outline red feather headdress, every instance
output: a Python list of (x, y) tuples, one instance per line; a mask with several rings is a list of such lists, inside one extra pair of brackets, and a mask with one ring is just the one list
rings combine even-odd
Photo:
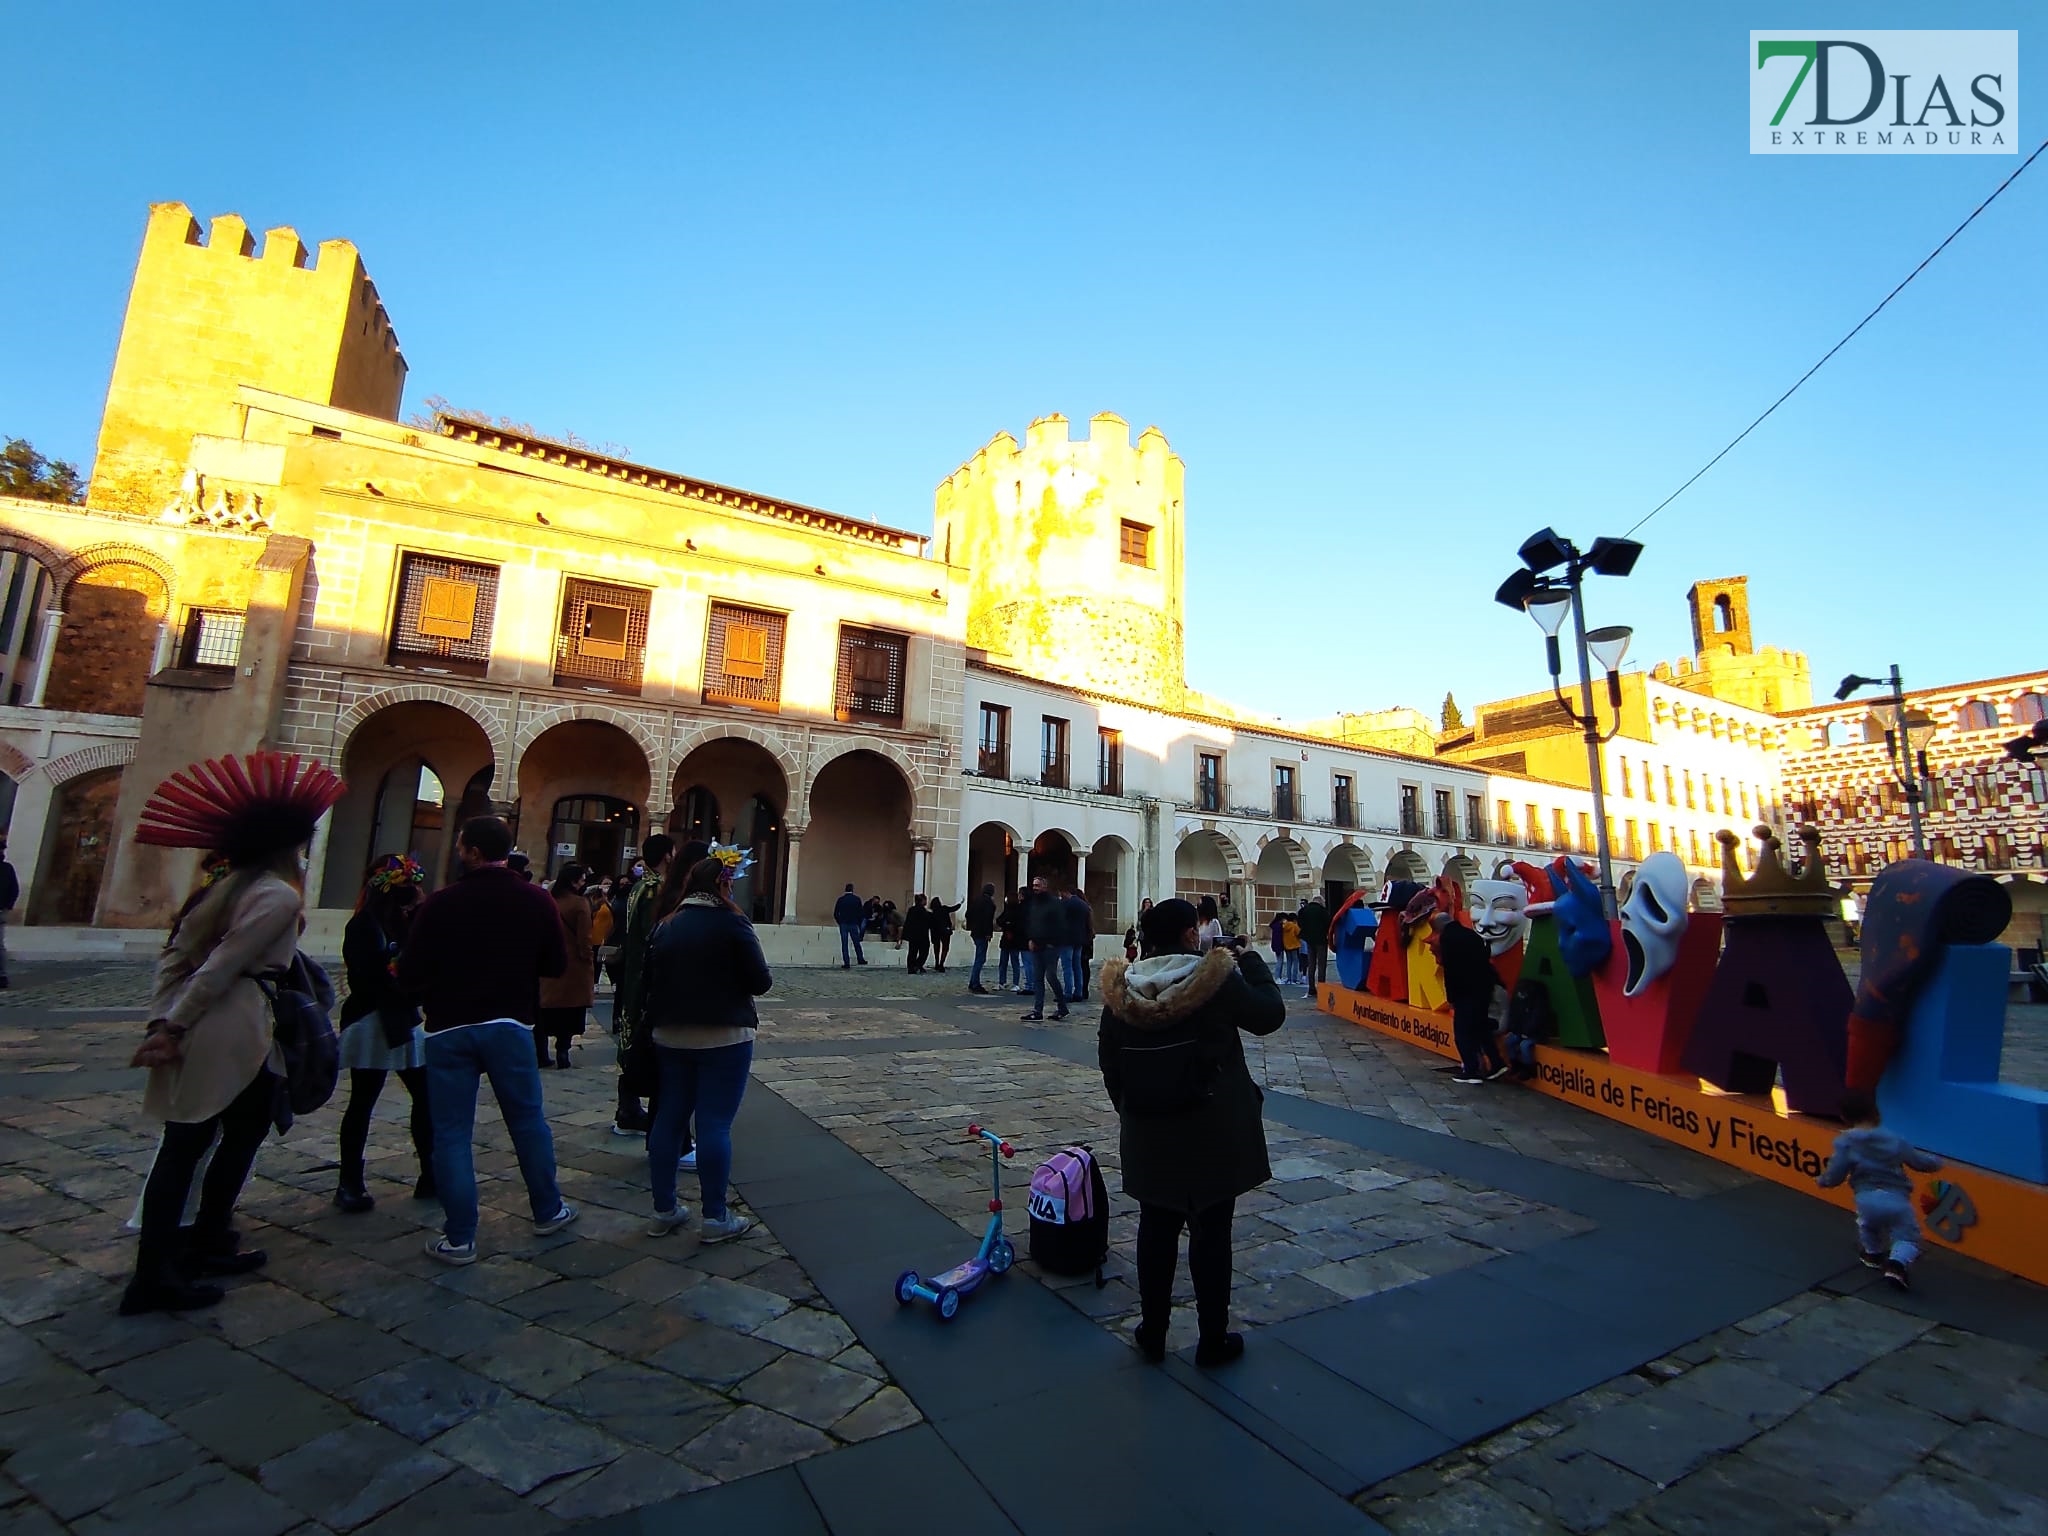
[(217, 849), (238, 860), (258, 858), (309, 841), (320, 816), (343, 797), (347, 785), (329, 769), (294, 755), (264, 751), (199, 762), (161, 782), (145, 805), (135, 838), (139, 843), (165, 847)]

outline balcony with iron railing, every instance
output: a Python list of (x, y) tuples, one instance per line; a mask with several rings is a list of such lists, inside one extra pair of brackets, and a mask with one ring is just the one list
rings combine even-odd
[(1409, 806), (1402, 806), (1399, 817), (1399, 828), (1401, 836), (1418, 837), (1424, 835), (1422, 817), (1419, 809)]
[(1198, 780), (1195, 787), (1194, 810), (1206, 813), (1219, 813), (1224, 809), (1225, 797), (1223, 786), (1219, 780)]
[(1272, 815), (1275, 820), (1283, 822), (1296, 822), (1298, 808), (1296, 792), (1291, 786), (1275, 786), (1273, 792)]
[(983, 747), (978, 752), (976, 773), (981, 777), (1005, 780), (1009, 778), (1009, 754), (1006, 747), (994, 749)]
[(1439, 812), (1432, 817), (1433, 835), (1436, 840), (1447, 842), (1455, 840), (1456, 831), (1455, 824), (1449, 812)]
[(1041, 752), (1039, 783), (1047, 787), (1064, 789), (1070, 786), (1070, 759), (1067, 753)]
[(1124, 792), (1123, 766), (1119, 758), (1098, 763), (1098, 792), (1107, 796), (1121, 797)]
[(1331, 825), (1341, 828), (1354, 829), (1358, 826), (1356, 807), (1348, 795), (1338, 797), (1334, 804)]
[(1466, 841), (1473, 844), (1485, 844), (1490, 841), (1488, 824), (1484, 817), (1468, 814), (1465, 827)]

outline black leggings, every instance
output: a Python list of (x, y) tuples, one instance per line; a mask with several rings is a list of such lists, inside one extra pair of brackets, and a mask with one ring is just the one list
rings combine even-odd
[[(366, 1146), (373, 1113), (388, 1073), (377, 1069), (351, 1069), (349, 1073), (349, 1098), (340, 1125), (340, 1182), (346, 1188), (358, 1190), (364, 1187)], [(398, 1073), (411, 1099), (409, 1130), (422, 1176), (432, 1170), (432, 1133), (425, 1068), (403, 1068)]]
[(1469, 1077), (1481, 1076), (1504, 1065), (1486, 1003), (1457, 1006), (1453, 1011), (1454, 1044), (1460, 1055), (1462, 1072)]
[(1188, 1264), (1195, 1291), (1199, 1330), (1204, 1339), (1220, 1339), (1227, 1330), (1232, 1274), (1231, 1231), (1234, 1214), (1234, 1198), (1192, 1213), (1141, 1203), (1136, 1254), (1143, 1327), (1163, 1335), (1169, 1320), (1182, 1226), (1188, 1230)]
[(226, 1247), (234, 1208), (273, 1119), (275, 1076), (261, 1068), (253, 1079), (221, 1113), (200, 1122), (166, 1122), (159, 1149), (145, 1186), (135, 1279), (152, 1284), (176, 1280), (182, 1216), (196, 1167), (218, 1135), (219, 1143), (202, 1182), (200, 1206), (194, 1223), (193, 1240), (197, 1245)]

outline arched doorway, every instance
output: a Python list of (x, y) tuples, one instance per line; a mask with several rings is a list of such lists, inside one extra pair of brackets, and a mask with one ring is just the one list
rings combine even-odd
[(573, 861), (586, 865), (594, 878), (621, 873), (639, 849), (642, 816), (651, 785), (651, 769), (641, 748), (628, 732), (607, 721), (569, 720), (544, 730), (524, 751), (518, 767), (518, 809), (514, 833), (533, 862), (537, 878), (551, 878), (563, 864)]
[(1263, 932), (1276, 915), (1296, 913), (1307, 895), (1310, 884), (1305, 850), (1291, 838), (1274, 838), (1263, 848), (1254, 871), (1255, 903), (1253, 918), (1257, 932)]
[(912, 840), (913, 799), (910, 785), (899, 768), (883, 754), (861, 749), (831, 759), (813, 780), (809, 794), (809, 821), (802, 844), (797, 885), (797, 918), (804, 924), (830, 923), (832, 906), (848, 881), (861, 896), (878, 896), (908, 910), (915, 867)]
[(63, 596), (64, 618), (43, 701), (50, 709), (133, 716), (142, 714), (147, 681), (152, 671), (160, 630), (168, 611), (168, 592), (163, 578), (143, 564), (109, 562), (93, 566), (73, 580)]
[(1133, 849), (1122, 838), (1112, 835), (1099, 838), (1088, 853), (1085, 871), (1085, 893), (1093, 912), (1097, 933), (1120, 934), (1135, 920), (1135, 901), (1126, 901)]
[(1040, 833), (1031, 845), (1025, 871), (1027, 883), (1043, 875), (1055, 891), (1064, 891), (1073, 888), (1076, 869), (1074, 841), (1063, 831), (1049, 829)]
[(1244, 877), (1243, 862), (1236, 848), (1219, 833), (1206, 829), (1196, 829), (1187, 833), (1176, 847), (1174, 858), (1174, 892), (1182, 899), (1198, 904), (1202, 896), (1212, 896), (1220, 905), (1231, 898), (1232, 885)]
[(978, 895), (985, 883), (995, 885), (999, 905), (1004, 898), (1014, 894), (1021, 884), (1018, 839), (1012, 829), (1002, 823), (989, 822), (977, 826), (968, 836), (967, 896)]
[(122, 769), (115, 767), (84, 774), (59, 786), (52, 806), (29, 921), (40, 924), (85, 925), (93, 922), (102, 879), (112, 845), (115, 807), (119, 797)]
[(1325, 903), (1333, 912), (1351, 892), (1372, 886), (1374, 877), (1370, 853), (1355, 844), (1341, 843), (1332, 848), (1323, 863), (1322, 876)]
[(1482, 868), (1476, 860), (1467, 855), (1452, 855), (1445, 862), (1444, 873), (1457, 881), (1462, 889), (1469, 893), (1474, 882), (1482, 878)]
[(785, 813), (788, 801), (788, 784), (778, 760), (765, 747), (742, 737), (727, 737), (708, 742), (688, 754), (678, 766), (673, 781), (675, 809), (670, 819), (670, 834), (683, 841), (698, 839), (746, 847), (753, 852), (755, 863), (748, 875), (734, 885), (734, 900), (758, 923), (780, 922), (784, 906), (786, 859)]
[[(492, 744), (479, 722), (460, 709), (434, 701), (408, 700), (372, 713), (359, 724), (343, 747), (341, 771), (349, 790), (332, 814), (317, 904), (331, 908), (353, 907), (370, 861), (381, 853), (409, 852), (422, 861), (430, 890), (453, 878), (455, 835), (464, 819), (489, 812), (494, 763)], [(464, 786), (457, 804), (448, 806), (449, 786)]]

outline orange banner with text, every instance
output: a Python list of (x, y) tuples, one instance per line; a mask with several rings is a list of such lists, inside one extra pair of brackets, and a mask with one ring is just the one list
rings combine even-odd
[[(1838, 1127), (1833, 1121), (1786, 1112), (1769, 1098), (1720, 1093), (1692, 1078), (1648, 1073), (1612, 1063), (1603, 1052), (1542, 1046), (1535, 1051), (1537, 1075), (1519, 1085), (1602, 1115), (1848, 1210), (1854, 1205), (1848, 1188), (1821, 1189), (1813, 1181), (1826, 1165)], [(2048, 1189), (1956, 1162), (1935, 1174), (1913, 1174), (1926, 1241), (2036, 1282), (2048, 1285)], [(1450, 1013), (1421, 1010), (1403, 1003), (1326, 984), (1317, 989), (1321, 1010), (1456, 1060)]]

